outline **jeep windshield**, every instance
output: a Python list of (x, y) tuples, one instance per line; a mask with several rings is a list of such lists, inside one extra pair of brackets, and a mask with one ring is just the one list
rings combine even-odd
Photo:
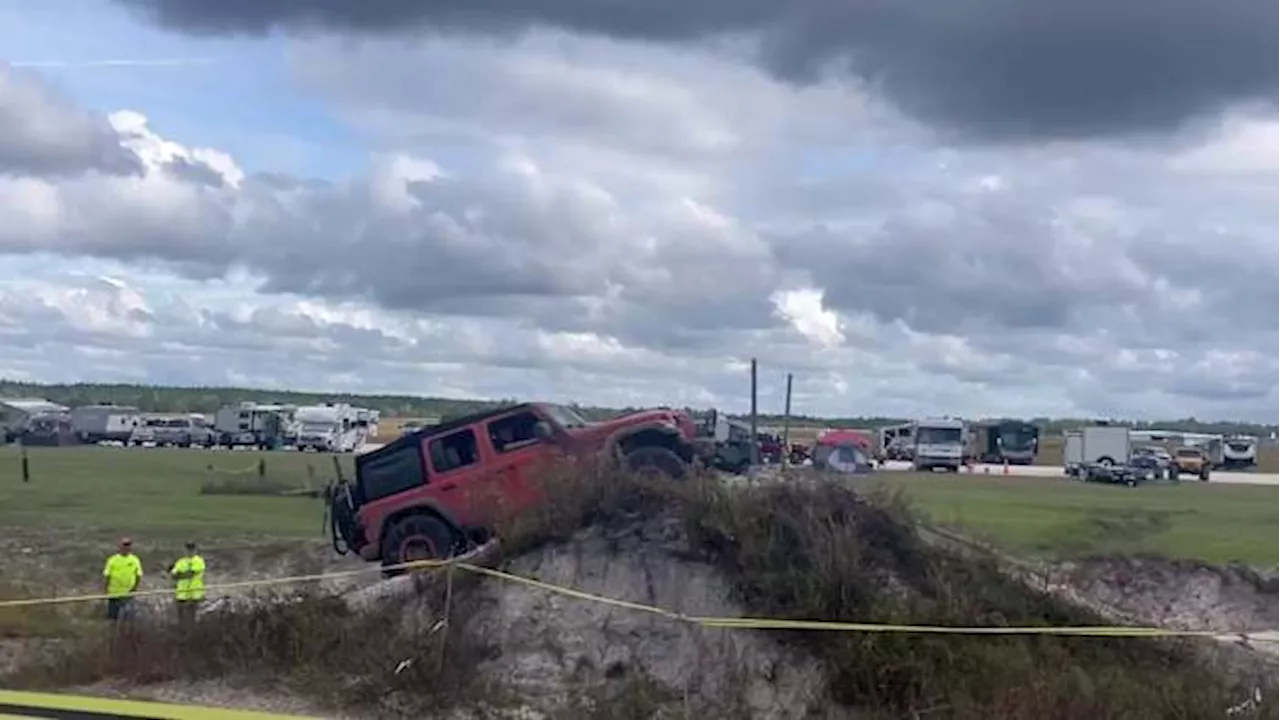
[(588, 426), (589, 422), (583, 418), (571, 408), (564, 406), (552, 404), (543, 404), (541, 407), (548, 416), (557, 424), (565, 429), (571, 429), (582, 428)]
[(960, 444), (962, 441), (962, 432), (960, 428), (947, 428), (921, 427), (917, 429), (917, 443), (921, 445), (945, 445)]

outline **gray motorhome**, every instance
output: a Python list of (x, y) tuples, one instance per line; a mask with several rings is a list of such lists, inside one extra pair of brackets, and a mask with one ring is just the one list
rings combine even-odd
[(120, 405), (102, 404), (76, 407), (70, 413), (73, 432), (80, 441), (86, 443), (113, 442), (127, 443), (134, 431), (142, 422), (142, 414), (136, 407)]

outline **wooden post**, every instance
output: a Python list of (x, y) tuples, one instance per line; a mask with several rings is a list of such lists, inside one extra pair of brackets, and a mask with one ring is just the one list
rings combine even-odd
[(337, 454), (335, 453), (330, 456), (332, 461), (336, 478), (336, 483), (341, 484), (344, 480), (341, 463)]
[(266, 463), (265, 458), (259, 458), (257, 472), (259, 479), (265, 478), (266, 474)]
[(790, 444), (789, 437), (792, 397), (793, 375), (791, 372), (786, 375), (786, 382), (782, 438), (782, 462), (785, 466), (790, 464)]
[(750, 367), (751, 396), (750, 401), (751, 464), (757, 466), (761, 463), (758, 433), (758, 409), (757, 360), (752, 357)]
[(30, 480), (30, 465), (26, 447), (20, 438), (19, 440), (20, 452), (20, 460), (22, 481), (27, 484)]
[(446, 584), (441, 633), (437, 662), (437, 673), (443, 673), (446, 658), (446, 652), (451, 622), (451, 605), (452, 601), (455, 567), (451, 562), (446, 569)]

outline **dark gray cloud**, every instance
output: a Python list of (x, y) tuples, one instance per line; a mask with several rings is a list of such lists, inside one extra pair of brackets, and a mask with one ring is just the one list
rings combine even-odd
[(111, 174), (138, 174), (142, 167), (135, 154), (121, 145), (121, 138), (103, 117), (91, 115), (73, 105), (30, 73), (10, 68), (0, 60), (0, 175), (63, 176), (95, 171)]
[(550, 27), (623, 39), (683, 42), (741, 33), (760, 38), (759, 60), (780, 77), (804, 82), (837, 67), (863, 80), (904, 111), (960, 138), (995, 139), (1098, 136), (1164, 130), (1235, 103), (1259, 101), (1274, 105), (1277, 98), (1277, 3), (1266, 0), (903, 0), (708, 0), (704, 2), (601, 2), (597, 0), (389, 0), (371, 3), (337, 0), (117, 0), (143, 12), (162, 26), (199, 34), (240, 33), (263, 34), (274, 29), (395, 34), (432, 30), (512, 35), (529, 28)]

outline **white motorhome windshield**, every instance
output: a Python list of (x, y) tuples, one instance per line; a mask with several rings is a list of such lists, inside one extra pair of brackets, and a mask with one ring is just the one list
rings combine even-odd
[(962, 432), (960, 428), (948, 428), (918, 427), (916, 433), (917, 443), (923, 445), (946, 444), (959, 444), (962, 440)]

